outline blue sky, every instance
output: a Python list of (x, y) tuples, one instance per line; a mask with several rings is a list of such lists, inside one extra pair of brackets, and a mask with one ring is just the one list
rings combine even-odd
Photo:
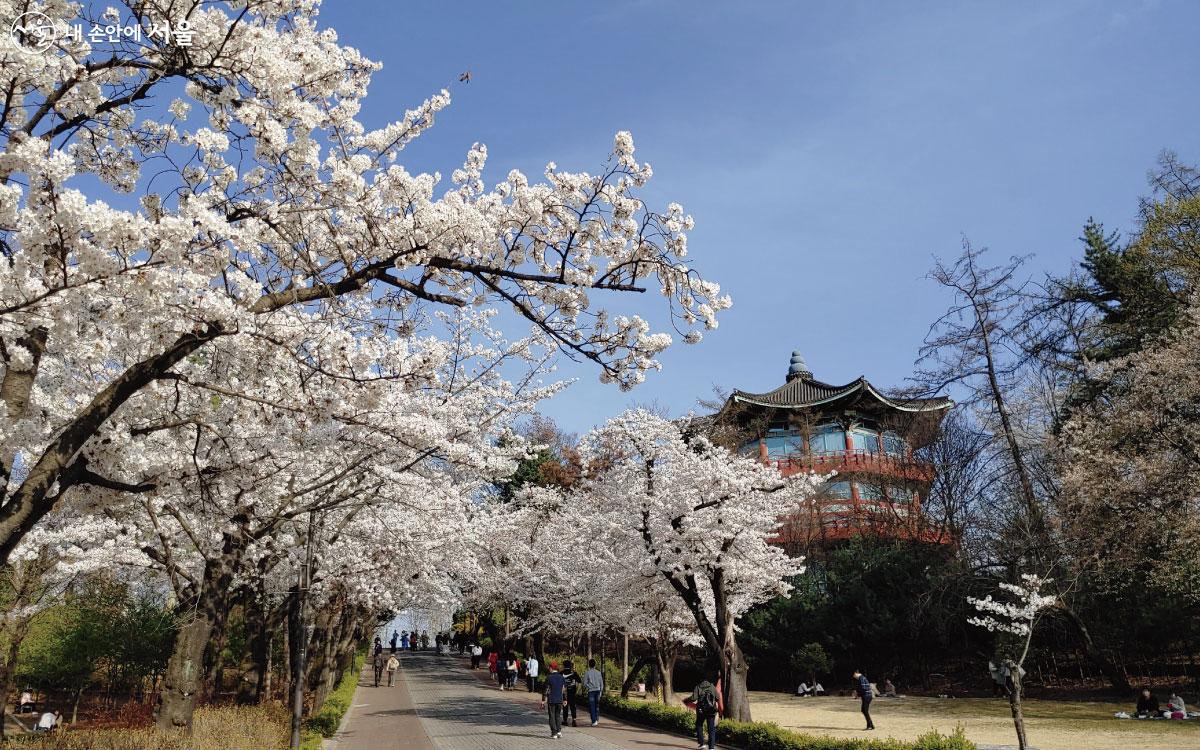
[[(1187, 161), (1200, 161), (1200, 103), (1193, 84), (1200, 74), (1199, 2), (681, 2), (405, 2), (327, 0), (321, 20), (339, 30), (340, 39), (383, 63), (363, 112), (368, 124), (381, 124), (446, 85), (455, 99), (433, 128), (406, 152), (408, 168), (451, 173), (475, 140), (489, 145), (489, 185), (515, 167), (537, 177), (550, 159), (568, 171), (599, 168), (617, 130), (632, 130), (640, 157), (656, 169), (646, 198), (657, 207), (677, 199), (697, 220), (689, 242), (694, 264), (734, 296), (734, 306), (699, 346), (674, 346), (662, 359), (665, 369), (630, 394), (599, 384), (594, 367), (564, 363), (559, 374), (579, 381), (544, 409), (566, 429), (580, 432), (634, 403), (656, 402), (677, 413), (688, 410), (715, 385), (765, 391), (782, 382), (791, 349), (801, 349), (818, 378), (841, 383), (863, 374), (882, 387), (904, 383), (929, 323), (948, 302), (924, 276), (934, 254), (954, 256), (964, 236), (1002, 256), (1035, 253), (1033, 272), (1063, 272), (1078, 258), (1080, 227), (1092, 214), (1112, 228), (1129, 229), (1158, 151), (1173, 148)], [(454, 82), (465, 69), (473, 73), (469, 86)]]

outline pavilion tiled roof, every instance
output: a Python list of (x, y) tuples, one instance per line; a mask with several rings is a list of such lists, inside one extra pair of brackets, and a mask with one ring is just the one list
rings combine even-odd
[(778, 408), (806, 408), (856, 396), (866, 396), (895, 409), (912, 412), (925, 412), (942, 410), (952, 407), (954, 402), (947, 397), (927, 398), (895, 398), (886, 396), (863, 377), (844, 385), (833, 385), (803, 376), (793, 378), (774, 390), (764, 393), (751, 393), (735, 390), (730, 398), (731, 402)]

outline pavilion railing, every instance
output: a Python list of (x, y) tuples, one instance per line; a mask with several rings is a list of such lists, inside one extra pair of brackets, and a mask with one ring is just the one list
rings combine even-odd
[(871, 452), (865, 449), (850, 449), (846, 450), (807, 453), (799, 452), (783, 456), (768, 456), (767, 462), (786, 474), (802, 471), (811, 471), (822, 473), (835, 470), (840, 472), (853, 471), (868, 471), (895, 474), (921, 480), (932, 479), (932, 468), (926, 464), (908, 456), (877, 452)]

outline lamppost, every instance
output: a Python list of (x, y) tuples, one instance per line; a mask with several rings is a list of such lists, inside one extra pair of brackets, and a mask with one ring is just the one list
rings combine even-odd
[(312, 634), (308, 616), (308, 594), (311, 583), (311, 569), (313, 553), (313, 529), (316, 510), (312, 510), (309, 514), (305, 558), (303, 565), (297, 571), (297, 588), (298, 604), (297, 633), (300, 638), (297, 648), (297, 656), (294, 676), (290, 747), (294, 750), (300, 747), (306, 665), (307, 647)]

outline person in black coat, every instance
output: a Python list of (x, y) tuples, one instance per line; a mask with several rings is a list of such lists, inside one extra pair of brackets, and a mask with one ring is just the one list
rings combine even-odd
[(562, 675), (565, 683), (564, 694), (564, 701), (562, 707), (562, 724), (566, 726), (569, 713), (571, 727), (577, 726), (576, 688), (581, 682), (580, 676), (576, 673), (570, 660), (566, 660), (563, 664)]
[(1137, 700), (1135, 716), (1139, 718), (1148, 718), (1157, 717), (1160, 712), (1160, 705), (1156, 696), (1151, 692), (1149, 688), (1143, 688)]
[(873, 693), (869, 679), (859, 671), (857, 670), (852, 674), (857, 682), (855, 689), (856, 693), (861, 699), (861, 711), (867, 723), (866, 730), (875, 730), (872, 718), (870, 714), (870, 705), (873, 697)]

